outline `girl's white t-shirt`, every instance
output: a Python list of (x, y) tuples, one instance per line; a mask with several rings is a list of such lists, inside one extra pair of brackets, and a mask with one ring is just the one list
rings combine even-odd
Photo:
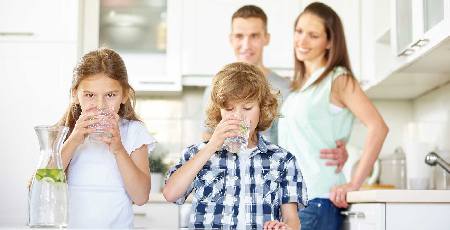
[[(85, 142), (77, 148), (70, 163), (67, 174), (69, 190), (68, 225), (69, 228), (133, 228), (133, 219), (132, 202), (125, 189), (123, 181), (114, 156), (109, 150), (108, 146), (104, 143), (94, 142), (86, 138)], [(150, 136), (143, 123), (139, 121), (133, 121), (121, 119), (119, 126), (122, 143), (129, 155), (143, 145), (148, 145), (149, 152), (154, 149), (155, 139)]]

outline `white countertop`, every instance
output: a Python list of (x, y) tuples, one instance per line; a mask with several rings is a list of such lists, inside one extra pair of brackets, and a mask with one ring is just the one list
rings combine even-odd
[[(149, 195), (149, 199), (148, 203), (170, 203), (172, 202), (168, 202), (164, 197), (162, 193), (150, 193)], [(191, 195), (186, 199), (186, 203), (191, 203), (192, 201), (192, 195)]]
[(349, 192), (347, 195), (347, 201), (350, 203), (377, 202), (409, 203), (450, 203), (450, 190), (398, 190), (388, 189), (386, 190), (368, 190)]

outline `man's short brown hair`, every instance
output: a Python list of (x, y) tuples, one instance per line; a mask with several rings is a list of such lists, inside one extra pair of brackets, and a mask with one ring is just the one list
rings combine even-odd
[(253, 5), (247, 5), (240, 7), (232, 16), (231, 23), (236, 18), (245, 18), (243, 19), (252, 18), (258, 18), (262, 20), (264, 27), (265, 31), (267, 31), (267, 17), (265, 13), (260, 7)]

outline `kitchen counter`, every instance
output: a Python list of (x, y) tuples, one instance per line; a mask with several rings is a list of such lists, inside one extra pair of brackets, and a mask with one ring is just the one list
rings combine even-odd
[[(149, 197), (149, 201), (146, 203), (170, 203), (172, 202), (168, 202), (164, 197), (162, 193), (150, 193)], [(191, 195), (186, 199), (185, 203), (192, 203), (192, 195)]]
[(350, 203), (372, 203), (381, 202), (404, 203), (450, 203), (450, 190), (390, 190), (368, 190), (349, 192), (347, 195), (347, 201)]

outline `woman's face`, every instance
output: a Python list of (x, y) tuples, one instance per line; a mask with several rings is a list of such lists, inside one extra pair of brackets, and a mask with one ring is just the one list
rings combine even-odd
[(315, 15), (310, 13), (304, 13), (299, 19), (295, 27), (294, 38), (294, 47), (295, 53), (297, 60), (302, 61), (306, 63), (316, 64), (320, 64), (327, 61), (325, 59), (325, 54), (326, 50), (330, 48), (330, 43), (327, 37), (325, 27), (322, 19)]

